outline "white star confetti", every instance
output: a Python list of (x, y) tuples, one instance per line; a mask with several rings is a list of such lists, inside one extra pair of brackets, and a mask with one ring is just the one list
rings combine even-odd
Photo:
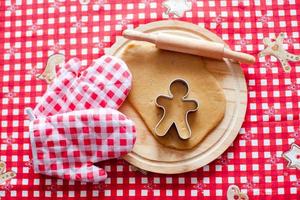
[(165, 13), (168, 15), (171, 14), (177, 15), (175, 16), (179, 17), (183, 17), (185, 12), (191, 10), (192, 6), (192, 2), (185, 0), (167, 0), (163, 2), (162, 5), (167, 9)]
[(283, 157), (289, 162), (287, 166), (289, 168), (295, 168), (300, 169), (300, 147), (294, 143), (291, 145), (291, 149), (288, 151), (283, 153)]

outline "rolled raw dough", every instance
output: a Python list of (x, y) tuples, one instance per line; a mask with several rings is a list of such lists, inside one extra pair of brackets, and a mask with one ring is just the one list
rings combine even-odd
[[(128, 66), (133, 75), (133, 82), (132, 89), (127, 99), (128, 103), (133, 107), (140, 116), (148, 129), (160, 143), (168, 147), (178, 149), (190, 149), (202, 141), (209, 132), (218, 125), (224, 115), (226, 107), (226, 100), (222, 89), (214, 78), (206, 69), (201, 57), (157, 49), (153, 44), (145, 42), (137, 42), (135, 41), (128, 44), (121, 56)], [(189, 84), (189, 98), (196, 99), (199, 103), (199, 107), (198, 111), (189, 114), (188, 119), (192, 134), (190, 138), (185, 140), (180, 139), (174, 125), (165, 136), (158, 136), (154, 134), (154, 129), (164, 112), (155, 105), (155, 101), (158, 96), (164, 94), (168, 94), (169, 86), (172, 81), (178, 78), (186, 80)]]

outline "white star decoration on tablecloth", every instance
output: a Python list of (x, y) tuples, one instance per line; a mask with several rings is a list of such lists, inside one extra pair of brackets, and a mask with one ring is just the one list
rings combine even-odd
[(184, 13), (187, 11), (191, 10), (192, 6), (192, 2), (185, 0), (167, 0), (163, 2), (162, 5), (167, 9), (165, 13), (168, 15), (171, 14), (177, 15), (175, 16), (179, 17), (183, 17)]
[(289, 162), (287, 166), (287, 167), (291, 168), (295, 168), (300, 169), (300, 147), (294, 143), (291, 145), (291, 149), (288, 151), (283, 153), (283, 157)]

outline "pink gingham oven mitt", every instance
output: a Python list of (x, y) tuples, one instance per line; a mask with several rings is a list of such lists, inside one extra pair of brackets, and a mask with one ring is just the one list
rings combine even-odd
[(81, 62), (76, 58), (71, 59), (65, 64), (64, 68), (59, 71), (58, 76), (48, 89), (33, 111), (37, 117), (44, 116), (48, 116), (75, 110), (80, 110), (100, 107), (118, 109), (126, 98), (131, 88), (132, 76), (126, 64), (121, 59), (111, 56), (105, 55), (93, 62), (91, 66), (79, 73), (81, 66)]
[(97, 162), (122, 156), (130, 152), (133, 147), (135, 140), (135, 127), (133, 122), (117, 110), (125, 100), (130, 90), (132, 78), (130, 73), (125, 63), (120, 59), (110, 56), (103, 56), (95, 61), (91, 66), (79, 74), (81, 64), (79, 60), (75, 58), (70, 60), (58, 74), (58, 76), (41, 99), (33, 111), (26, 109), (32, 119), (30, 123), (30, 134), (33, 157), (34, 168), (36, 172), (69, 180), (89, 182), (99, 182), (103, 180), (107, 177), (105, 170), (94, 165)]

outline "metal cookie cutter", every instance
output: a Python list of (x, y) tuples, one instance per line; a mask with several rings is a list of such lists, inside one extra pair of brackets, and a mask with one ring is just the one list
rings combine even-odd
[[(188, 122), (188, 115), (190, 112), (194, 112), (198, 110), (199, 104), (197, 100), (191, 99), (187, 99), (189, 92), (189, 86), (186, 80), (178, 78), (172, 81), (169, 87), (169, 96), (161, 95), (156, 98), (156, 106), (163, 110), (163, 115), (162, 117), (156, 126), (154, 130), (155, 134), (159, 136), (163, 136), (167, 134), (172, 125), (175, 125), (178, 134), (181, 139), (187, 139), (191, 137), (191, 129)], [(183, 108), (187, 107), (185, 113), (181, 115), (178, 112), (179, 108)]]

